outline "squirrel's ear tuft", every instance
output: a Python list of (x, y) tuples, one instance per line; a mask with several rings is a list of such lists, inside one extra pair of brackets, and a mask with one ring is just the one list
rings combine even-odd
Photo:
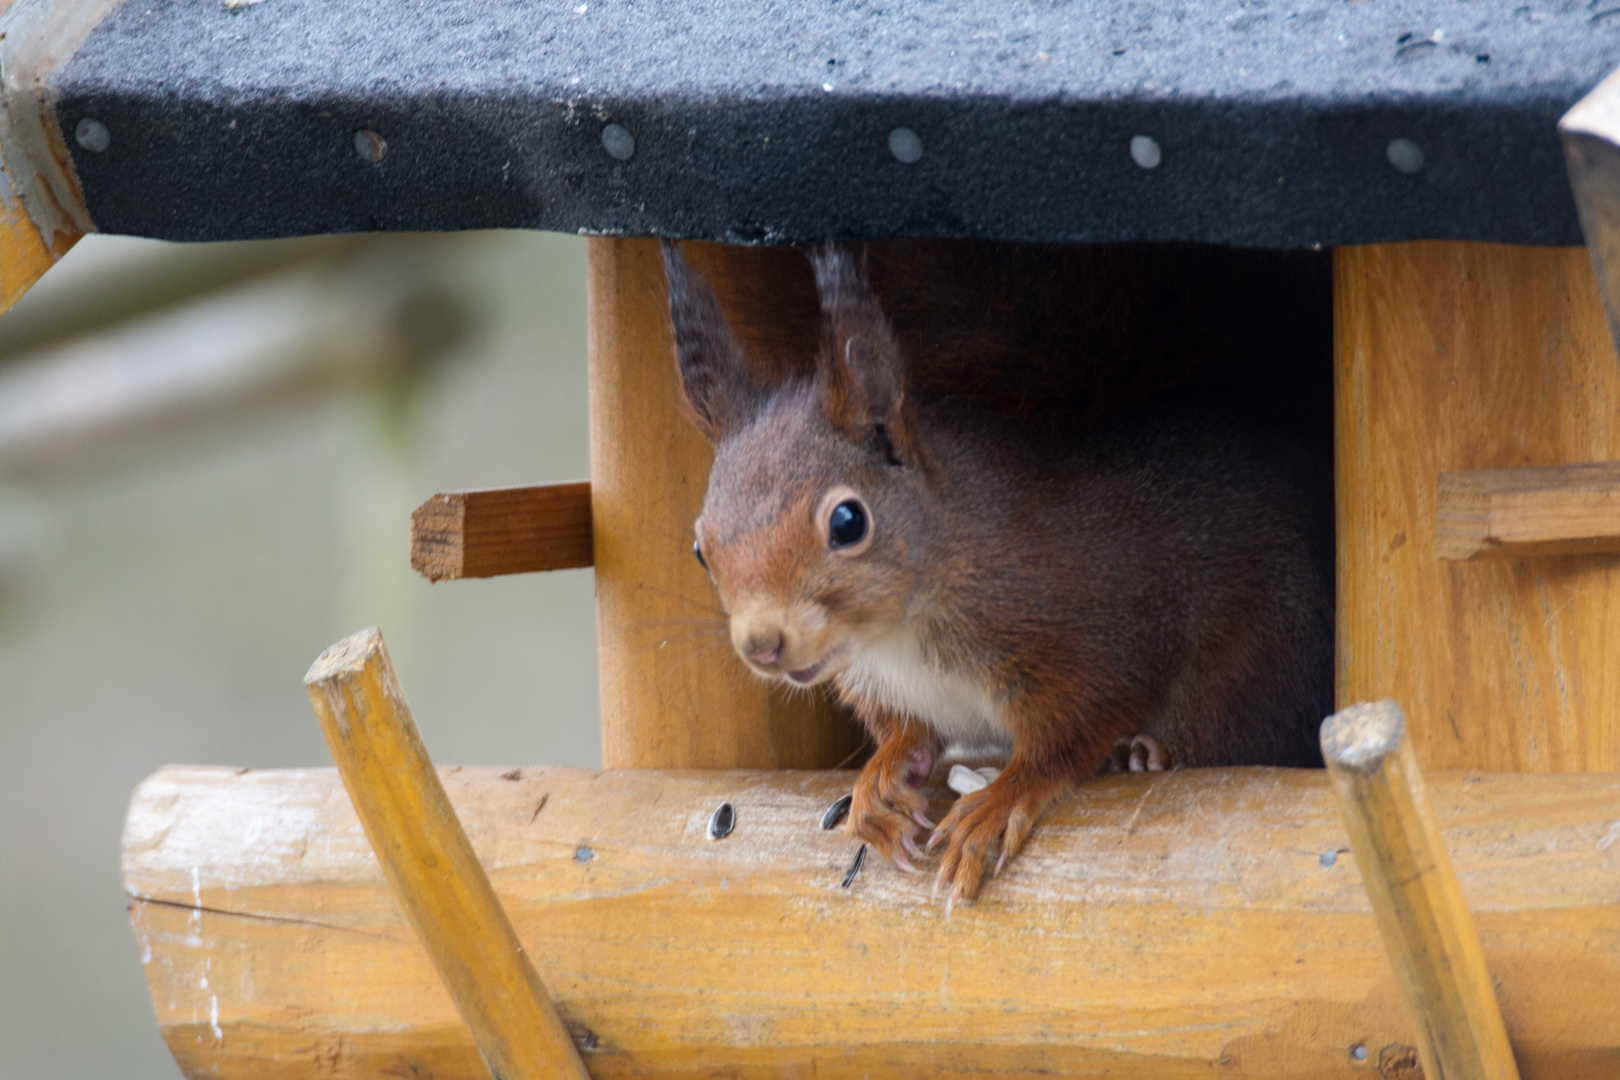
[(726, 322), (711, 287), (686, 264), (675, 241), (661, 241), (678, 372), (687, 409), (698, 428), (713, 445), (747, 424), (756, 412), (762, 394), (750, 376), (744, 352)]
[(829, 421), (853, 440), (874, 442), (893, 464), (912, 462), (917, 448), (905, 390), (905, 370), (898, 343), (864, 272), (864, 256), (860, 261), (845, 247), (829, 245), (810, 254), (820, 298), (823, 325), (819, 359), (822, 407)]

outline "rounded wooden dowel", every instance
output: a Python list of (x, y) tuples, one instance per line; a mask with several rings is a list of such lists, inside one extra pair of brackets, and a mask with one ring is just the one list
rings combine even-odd
[(587, 1079), (583, 1063), (483, 871), (424, 748), (377, 628), (352, 635), (323, 652), (305, 676), (305, 685), (346, 789), (393, 892), (419, 936), (492, 1073), (498, 1080)]
[(1404, 715), (1394, 700), (1353, 705), (1324, 720), (1320, 740), (1375, 917), (1415, 1029), (1416, 1043), (1426, 1076), (1451, 1080), (1516, 1080), (1519, 1076), (1475, 927), (1428, 801), (1423, 779), (1405, 731)]

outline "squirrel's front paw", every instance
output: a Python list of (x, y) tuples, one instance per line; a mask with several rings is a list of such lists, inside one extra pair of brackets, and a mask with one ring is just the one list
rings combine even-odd
[(848, 831), (894, 861), (903, 870), (916, 871), (907, 855), (920, 857), (922, 853), (916, 843), (919, 830), (934, 828), (926, 814), (928, 803), (920, 788), (926, 782), (933, 764), (933, 749), (922, 745), (896, 746), (887, 743), (864, 767), (855, 784), (848, 820)]
[(945, 850), (934, 886), (935, 892), (947, 891), (947, 913), (958, 903), (970, 903), (978, 898), (991, 856), (1000, 850), (993, 873), (999, 873), (1005, 863), (1019, 851), (1042, 811), (1066, 785), (1017, 776), (1010, 768), (985, 788), (960, 797), (929, 839), (928, 849), (944, 844)]

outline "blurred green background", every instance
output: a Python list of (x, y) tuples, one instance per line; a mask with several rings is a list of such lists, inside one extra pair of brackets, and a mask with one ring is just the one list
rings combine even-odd
[(429, 585), (408, 567), (409, 511), (437, 490), (575, 480), (588, 476), (583, 241), (562, 235), (507, 232), (339, 237), (199, 246), (88, 236), (0, 322), (0, 933), (0, 1078), (172, 1078), (180, 1075), (159, 1038), (125, 911), (118, 869), (122, 817), (133, 786), (165, 762), (273, 767), (330, 763), (300, 678), (324, 646), (368, 624), (381, 626), (430, 751), (439, 763), (599, 765), (592, 580), (589, 570)]

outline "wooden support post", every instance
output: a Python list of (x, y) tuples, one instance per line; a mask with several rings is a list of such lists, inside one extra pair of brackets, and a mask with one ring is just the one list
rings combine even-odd
[(396, 897), (426, 949), (496, 1080), (588, 1079), (571, 1036), (562, 1023), (461, 827), (417, 732), (377, 629), (354, 634), (324, 651), (305, 676), (305, 684), (330, 749), (371, 846)]
[[(835, 766), (857, 746), (851, 724), (824, 697), (788, 696), (748, 673), (729, 645), (724, 616), (707, 577), (692, 557), (692, 524), (700, 509), (712, 454), (681, 408), (668, 323), (665, 285), (656, 240), (592, 239), (588, 248), (592, 494), (604, 763), (611, 767), (794, 768)], [(744, 284), (768, 294), (780, 253), (749, 254), (710, 247), (691, 260), (716, 286), (722, 300)]]
[(592, 566), (591, 495), (588, 481), (543, 486), (502, 488), (436, 494), (413, 511), (411, 521), (411, 565), (432, 582)]
[(1426, 769), (1620, 770), (1620, 666), (1613, 663), (1612, 627), (1620, 624), (1620, 560), (1581, 555), (1445, 563), (1435, 557), (1439, 473), (1546, 466), (1620, 459), (1620, 371), (1585, 250), (1426, 242), (1342, 249), (1335, 253), (1336, 486), (1338, 509), (1338, 702), (1397, 698), (1405, 706), (1414, 752)]
[(1518, 1080), (1519, 1075), (1475, 927), (1430, 806), (1423, 778), (1406, 735), (1403, 715), (1395, 701), (1353, 705), (1326, 719), (1321, 730), (1321, 743), (1371, 905), (1415, 1029), (1417, 1050), (1426, 1076), (1451, 1080)]

